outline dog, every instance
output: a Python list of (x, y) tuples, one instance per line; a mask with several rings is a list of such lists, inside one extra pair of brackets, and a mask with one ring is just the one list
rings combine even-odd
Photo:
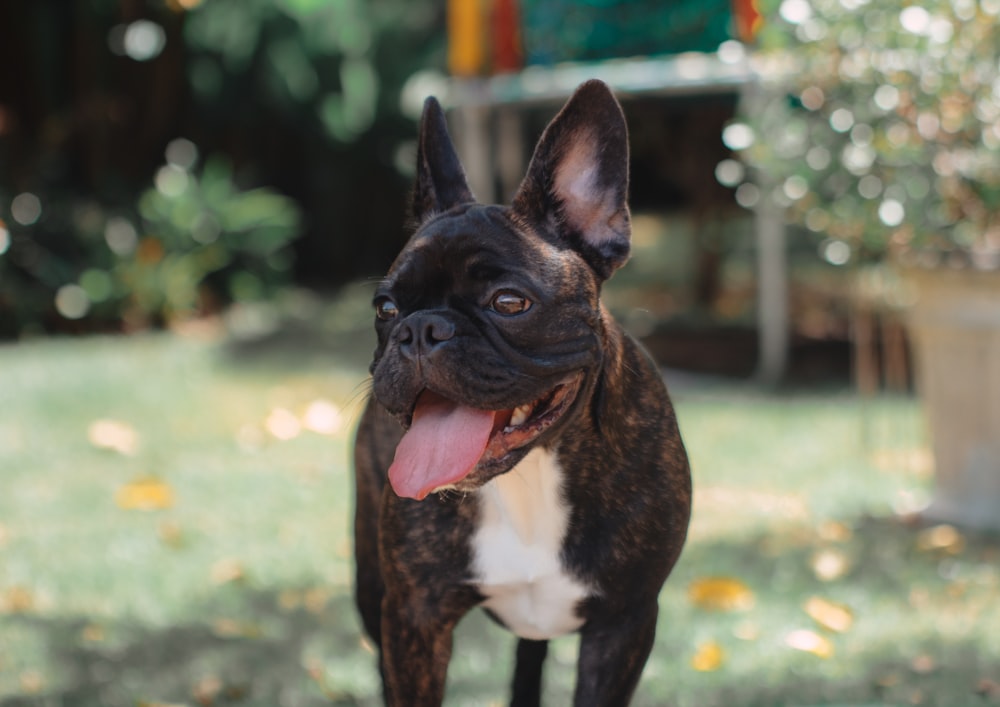
[(690, 518), (690, 469), (672, 405), (655, 363), (601, 306), (601, 286), (630, 254), (627, 127), (621, 107), (607, 86), (594, 79), (581, 85), (541, 135), (524, 179), (510, 206), (478, 204), (470, 191), (438, 101), (428, 97), (421, 118), (412, 211), (418, 225), (373, 296), (377, 345), (371, 366), (372, 389), (356, 435), (356, 599), (365, 629), (378, 647), (385, 700), (391, 707), (437, 706), (443, 701), (454, 626), (476, 606), (518, 636), (511, 705), (539, 705), (547, 640), (573, 631), (581, 634), (574, 704), (620, 707), (629, 703), (654, 642), (659, 592), (681, 552)]

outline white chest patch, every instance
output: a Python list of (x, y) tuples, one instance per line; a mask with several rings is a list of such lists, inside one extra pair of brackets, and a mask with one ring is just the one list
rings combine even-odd
[(538, 640), (551, 638), (575, 631), (582, 623), (576, 612), (577, 604), (590, 593), (585, 585), (567, 574), (560, 560), (560, 554), (568, 523), (568, 509), (561, 495), (562, 471), (554, 455), (544, 450), (532, 450), (514, 469), (490, 481), (477, 492), (481, 516), (480, 525), (473, 539), (473, 560), (478, 589), (487, 598), (483, 604), (499, 617), (510, 630), (520, 637)]

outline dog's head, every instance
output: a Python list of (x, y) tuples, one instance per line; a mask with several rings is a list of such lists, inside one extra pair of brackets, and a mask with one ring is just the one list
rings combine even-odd
[(420, 499), (443, 486), (470, 490), (514, 466), (534, 446), (553, 438), (581, 410), (603, 359), (603, 327), (599, 295), (601, 283), (628, 259), (630, 243), (630, 221), (627, 203), (628, 146), (626, 124), (620, 107), (605, 84), (593, 80), (582, 85), (542, 134), (524, 179), (510, 207), (476, 203), (447, 132), (443, 111), (433, 97), (427, 100), (421, 120), (413, 214), (420, 224), (378, 288), (374, 299), (378, 344), (372, 365), (374, 397), (407, 428), (388, 474), (398, 495)]

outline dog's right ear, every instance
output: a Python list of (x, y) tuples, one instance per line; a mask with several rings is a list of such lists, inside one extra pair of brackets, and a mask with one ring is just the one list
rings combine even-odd
[(446, 211), (454, 206), (476, 201), (467, 183), (465, 174), (449, 135), (443, 110), (435, 97), (428, 97), (425, 102), (421, 118), (418, 143), (416, 183), (412, 201), (412, 215), (419, 224), (434, 214)]

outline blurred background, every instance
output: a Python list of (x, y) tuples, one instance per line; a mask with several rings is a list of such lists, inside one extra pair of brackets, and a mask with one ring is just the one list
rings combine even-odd
[[(1000, 465), (1000, 1), (994, 0), (359, 0), (35, 0), (0, 3), (0, 645), (0, 705), (378, 705), (376, 664), (352, 609), (350, 445), (374, 345), (370, 293), (405, 240), (418, 114), (427, 94), (441, 99), (475, 194), (485, 202), (510, 199), (541, 130), (579, 83), (597, 76), (615, 89), (630, 125), (634, 259), (605, 288), (605, 303), (661, 364), (678, 409), (695, 476), (695, 512), (687, 551), (662, 595), (660, 632), (636, 705), (956, 705), (1000, 703)], [(477, 616), (461, 625), (448, 705), (503, 704), (513, 644)], [(555, 642), (546, 687), (547, 704), (570, 702), (576, 642)]]

